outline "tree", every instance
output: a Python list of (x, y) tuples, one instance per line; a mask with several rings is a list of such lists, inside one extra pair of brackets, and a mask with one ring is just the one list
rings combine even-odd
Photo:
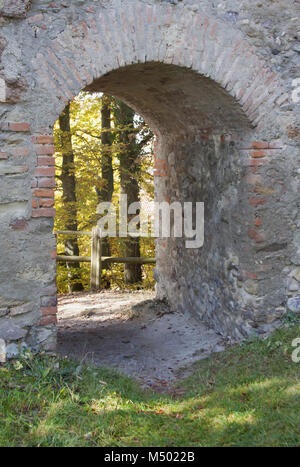
[[(114, 190), (114, 181), (113, 158), (113, 152), (112, 148), (113, 138), (111, 131), (111, 112), (112, 98), (110, 96), (103, 94), (102, 98), (101, 113), (101, 184), (101, 188), (95, 186), (99, 204), (101, 202), (111, 202)], [(102, 256), (110, 256), (110, 247), (108, 238), (106, 237), (102, 239)]]
[[(67, 213), (65, 227), (66, 230), (77, 231), (78, 227), (77, 218), (76, 189), (76, 184), (74, 158), (74, 154), (72, 144), (72, 139), (70, 121), (70, 105), (69, 103), (59, 118), (59, 130), (60, 147), (62, 154), (62, 167), (60, 179), (61, 179), (63, 192), (62, 197), (63, 206), (66, 213)], [(68, 287), (70, 292), (83, 290), (83, 286), (80, 279), (80, 273), (75, 269), (80, 267), (80, 263), (66, 263), (66, 267), (71, 270), (68, 275), (69, 280)], [(64, 242), (65, 250), (65, 255), (72, 256), (79, 256), (79, 249), (77, 237), (70, 237)]]
[[(121, 194), (126, 194), (128, 205), (134, 202), (140, 202), (139, 189), (139, 184), (141, 173), (141, 168), (139, 158), (139, 151), (140, 147), (136, 139), (136, 131), (134, 127), (134, 122), (135, 112), (124, 103), (119, 101), (115, 101), (114, 106), (114, 119), (116, 128), (118, 132), (116, 137), (119, 144), (118, 155), (120, 164), (119, 168), (120, 172), (120, 188)], [(128, 284), (133, 284), (142, 282), (142, 269), (140, 264), (124, 264), (124, 281)], [(139, 238), (126, 237), (123, 242), (125, 256), (132, 257), (140, 257), (140, 243)], [(135, 215), (131, 215), (128, 220), (133, 217)]]
[[(119, 125), (115, 115), (119, 104), (112, 97), (97, 93), (91, 93), (81, 92), (71, 103), (69, 109), (71, 139), (63, 138), (59, 120), (55, 126), (57, 184), (55, 199), (56, 212), (55, 225), (55, 230), (65, 230), (70, 220), (70, 208), (66, 209), (64, 201), (64, 192), (60, 175), (67, 150), (61, 148), (70, 146), (73, 153), (73, 172), (76, 184), (76, 196), (73, 200), (76, 207), (78, 230), (90, 230), (96, 225), (99, 218), (97, 211), (97, 205), (102, 201), (108, 201), (117, 204), (121, 188), (121, 171), (123, 183), (127, 172), (133, 180), (137, 196), (129, 196), (129, 202), (141, 199), (149, 201), (153, 199), (153, 155), (151, 145), (152, 134), (141, 118), (129, 109), (132, 117)], [(108, 256), (139, 256), (137, 251), (122, 251), (122, 240), (109, 238), (103, 250), (103, 255)], [(105, 271), (102, 284), (108, 284), (112, 277), (120, 287), (124, 277), (123, 265), (115, 264)], [(57, 279), (58, 287), (61, 292), (66, 292), (66, 272), (70, 273), (72, 269), (66, 269), (63, 264), (59, 262)], [(81, 236), (74, 239), (79, 247), (81, 256), (90, 256), (90, 237)], [(141, 256), (154, 256), (154, 239), (140, 241)], [(90, 268), (89, 263), (82, 263), (77, 271), (80, 275), (84, 287), (88, 287)], [(143, 271), (147, 273), (146, 282), (147, 286), (153, 286), (151, 275), (152, 266), (144, 266)], [(65, 250), (64, 236), (58, 236), (58, 254), (64, 254)], [(136, 155), (126, 169), (126, 157), (129, 149)], [(120, 160), (121, 152), (125, 158)]]

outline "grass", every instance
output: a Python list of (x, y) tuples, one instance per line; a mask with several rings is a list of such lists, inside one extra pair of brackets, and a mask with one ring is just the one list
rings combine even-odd
[(96, 369), (63, 359), (44, 357), (33, 359), (29, 356), (0, 367), (0, 446), (9, 446), (196, 446), (300, 446), (300, 364), (294, 363), (291, 358), (293, 338), (300, 337), (299, 324), (277, 331), (267, 340), (254, 339), (241, 345), (235, 345), (221, 354), (216, 354), (194, 365), (192, 376), (179, 382), (173, 393), (163, 394), (141, 391), (135, 381), (108, 369)]

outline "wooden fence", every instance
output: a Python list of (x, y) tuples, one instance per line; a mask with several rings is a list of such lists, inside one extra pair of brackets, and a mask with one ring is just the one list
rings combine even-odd
[(99, 290), (101, 287), (101, 283), (102, 269), (105, 264), (112, 263), (135, 264), (155, 264), (156, 262), (155, 258), (137, 257), (114, 257), (102, 256), (102, 244), (100, 228), (94, 227), (91, 232), (87, 231), (54, 231), (54, 235), (81, 236), (83, 235), (91, 237), (91, 256), (77, 256), (57, 255), (57, 262), (66, 262), (70, 263), (87, 262), (91, 263), (90, 282), (90, 286), (91, 290)]

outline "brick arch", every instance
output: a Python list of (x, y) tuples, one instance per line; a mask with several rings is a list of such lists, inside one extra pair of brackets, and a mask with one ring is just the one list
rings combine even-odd
[(56, 97), (61, 102), (60, 109), (81, 90), (108, 72), (137, 63), (155, 62), (175, 65), (189, 69), (211, 79), (230, 94), (241, 107), (253, 126), (263, 125), (263, 121), (275, 108), (275, 100), (283, 93), (276, 75), (258, 55), (255, 50), (243, 37), (241, 32), (214, 18), (167, 4), (144, 5), (140, 2), (130, 2), (127, 9), (98, 10), (93, 7), (86, 7), (86, 17), (77, 23), (67, 26), (57, 39), (49, 42), (31, 62), (37, 73), (37, 80), (42, 88), (51, 90), (51, 100)]

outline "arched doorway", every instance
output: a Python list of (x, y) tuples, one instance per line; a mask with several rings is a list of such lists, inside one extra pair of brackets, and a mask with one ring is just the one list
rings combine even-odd
[[(200, 201), (205, 203), (205, 243), (203, 249), (185, 249), (180, 239), (160, 239), (157, 248), (157, 277), (159, 288), (176, 308), (199, 317), (220, 332), (240, 339), (258, 329), (262, 332), (278, 318), (285, 296), (281, 273), (286, 259), (284, 255), (273, 269), (271, 253), (286, 249), (291, 239), (286, 228), (282, 229), (280, 218), (273, 219), (274, 207), (280, 213), (284, 208), (272, 186), (282, 181), (282, 141), (277, 98), (283, 93), (275, 75), (270, 71), (238, 31), (205, 15), (170, 5), (144, 5), (131, 1), (126, 12), (122, 9), (96, 11), (91, 2), (73, 21), (62, 21), (63, 25), (52, 33), (40, 28), (38, 49), (35, 35), (28, 40), (23, 66), (29, 85), (23, 98), (6, 115), (1, 127), (10, 153), (30, 161), (23, 169), (27, 174), (15, 197), (9, 197), (4, 210), (8, 221), (2, 229), (8, 251), (13, 252), (13, 260), (6, 262), (2, 272), (9, 283), (3, 296), (16, 302), (8, 309), (27, 307), (31, 318), (17, 321), (11, 311), (7, 327), (18, 326), (17, 341), (23, 340), (34, 349), (55, 350), (55, 240), (52, 233), (53, 208), (44, 206), (45, 199), (51, 199), (54, 182), (51, 156), (53, 152), (52, 127), (67, 102), (82, 89), (99, 90), (115, 95), (143, 115), (157, 135), (156, 194), (158, 200)], [(63, 20), (63, 12), (57, 12)]]

